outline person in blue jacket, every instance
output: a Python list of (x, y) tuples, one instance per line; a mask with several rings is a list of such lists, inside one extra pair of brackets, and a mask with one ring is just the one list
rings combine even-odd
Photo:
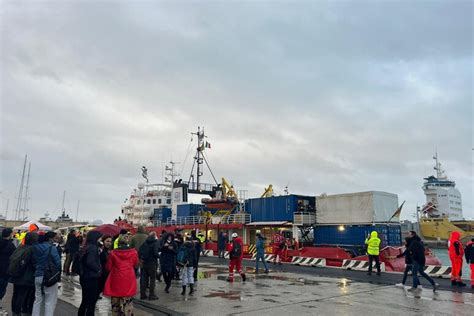
[(265, 238), (261, 235), (260, 231), (257, 231), (256, 250), (256, 272), (254, 273), (258, 274), (259, 270), (259, 261), (261, 260), (263, 264), (265, 269), (265, 273), (269, 273), (267, 265), (265, 261)]
[(56, 248), (53, 244), (53, 241), (56, 235), (56, 232), (47, 232), (41, 239), (42, 242), (34, 246), (33, 256), (35, 264), (35, 299), (33, 307), (32, 316), (40, 316), (40, 312), (43, 305), (44, 305), (45, 316), (53, 316), (57, 301), (58, 289), (58, 285), (57, 283), (49, 287), (43, 286), (43, 279), (46, 267), (49, 259), (49, 255), (51, 255), (52, 260), (60, 272), (61, 268), (61, 263), (59, 255)]

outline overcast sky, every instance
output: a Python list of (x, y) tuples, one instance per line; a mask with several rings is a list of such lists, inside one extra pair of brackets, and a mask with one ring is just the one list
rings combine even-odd
[[(120, 215), (120, 206), (140, 180), (140, 167), (146, 165), (152, 182), (161, 182), (163, 165), (171, 159), (183, 162), (190, 142), (190, 132), (204, 125), (212, 147), (207, 154), (214, 173), (231, 181), (237, 189), (246, 189), (251, 197), (259, 196), (270, 182), (278, 195), (288, 183), (290, 193), (314, 195), (375, 190), (397, 193), (400, 201), (407, 201), (401, 218), (411, 218), (416, 206), (426, 202), (421, 186), (424, 178), (434, 173), (432, 157), (436, 148), (449, 177), (456, 182), (463, 196), (464, 216), (474, 218), (473, 179), (473, 6), (471, 1), (318, 1), (151, 2), (46, 1), (31, 3), (20, 1), (1, 1), (1, 214), (10, 198), (10, 215), (17, 194), (24, 155), (28, 154), (32, 164), (30, 186), (32, 216), (38, 218), (47, 211), (55, 217), (59, 215), (62, 191), (67, 190), (67, 209), (74, 218), (77, 200), (81, 200), (79, 219), (101, 219), (108, 221)], [(190, 158), (178, 168), (187, 179), (190, 169)]]

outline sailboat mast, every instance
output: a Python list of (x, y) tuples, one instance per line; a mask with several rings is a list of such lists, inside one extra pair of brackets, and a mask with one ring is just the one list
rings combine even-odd
[(29, 162), (28, 172), (27, 176), (27, 180), (25, 189), (25, 193), (23, 209), (23, 217), (20, 219), (24, 220), (28, 217), (28, 213), (29, 211), (28, 206), (28, 202), (29, 196), (28, 198), (29, 190), (30, 171), (31, 169), (31, 162)]
[(15, 213), (15, 220), (18, 220), (20, 216), (21, 208), (22, 201), (23, 189), (25, 174), (26, 165), (27, 159), (27, 155), (25, 155), (25, 156), (22, 173), (21, 180), (18, 197), (17, 205)]
[(77, 223), (78, 219), (78, 215), (79, 211), (80, 200), (78, 200), (76, 210), (76, 215), (75, 220)]

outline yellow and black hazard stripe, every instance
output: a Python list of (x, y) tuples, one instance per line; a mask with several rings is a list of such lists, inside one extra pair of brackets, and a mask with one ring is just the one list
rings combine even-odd
[(248, 252), (249, 254), (253, 254), (256, 253), (256, 245), (254, 244), (250, 244), (248, 248)]

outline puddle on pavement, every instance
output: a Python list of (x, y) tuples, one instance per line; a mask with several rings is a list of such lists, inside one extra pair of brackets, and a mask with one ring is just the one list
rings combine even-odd
[(217, 291), (213, 292), (209, 292), (206, 296), (205, 294), (203, 297), (212, 298), (216, 297), (221, 298), (223, 298), (231, 300), (243, 300), (243, 298), (241, 296), (241, 292), (239, 291), (227, 291), (229, 292), (221, 291)]

